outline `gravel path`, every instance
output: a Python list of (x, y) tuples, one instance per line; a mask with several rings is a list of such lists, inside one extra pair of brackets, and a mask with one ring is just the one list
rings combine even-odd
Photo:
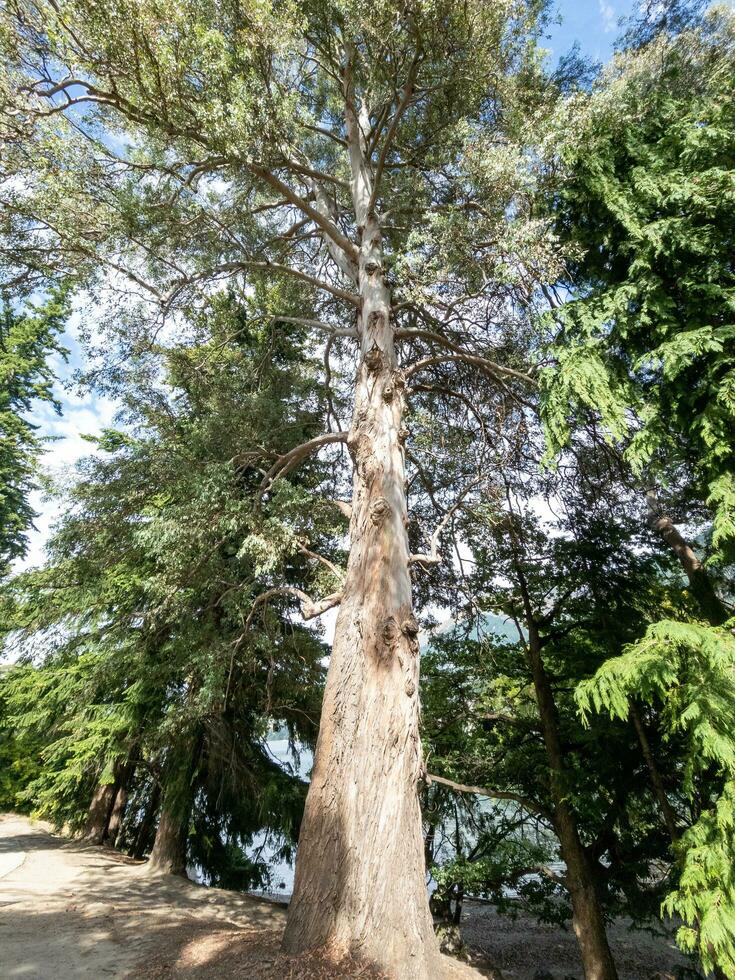
[[(79, 980), (83, 978), (134, 978), (138, 980), (228, 980), (338, 980), (342, 978), (374, 980), (378, 974), (350, 963), (337, 968), (316, 957), (285, 958), (279, 952), (280, 938), (285, 922), (285, 908), (243, 894), (204, 887), (174, 876), (151, 876), (144, 866), (107, 848), (88, 845), (52, 834), (48, 826), (13, 814), (0, 815), (0, 980)], [(482, 974), (454, 961), (446, 960), (445, 980), (481, 980)]]

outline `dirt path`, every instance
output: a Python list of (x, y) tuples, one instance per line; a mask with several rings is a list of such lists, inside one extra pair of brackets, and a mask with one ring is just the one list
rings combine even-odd
[[(0, 815), (0, 980), (72, 980), (109, 977), (154, 980), (185, 978), (192, 980), (315, 980), (345, 977), (370, 979), (376, 975), (350, 964), (338, 969), (313, 958), (283, 958), (278, 951), (286, 914), (282, 907), (237, 893), (203, 887), (171, 876), (152, 877), (143, 866), (106, 848), (87, 845), (52, 834), (46, 825), (15, 815)], [(448, 961), (448, 980), (481, 980), (481, 973)]]

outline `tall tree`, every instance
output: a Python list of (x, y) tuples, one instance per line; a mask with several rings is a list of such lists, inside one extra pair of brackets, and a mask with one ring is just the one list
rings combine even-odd
[(35, 402), (49, 402), (59, 411), (59, 405), (53, 394), (54, 375), (49, 363), (50, 356), (55, 353), (66, 355), (59, 338), (69, 314), (68, 304), (63, 292), (57, 292), (42, 303), (19, 310), (5, 298), (0, 307), (0, 578), (6, 575), (13, 560), (25, 556), (28, 544), (27, 533), (35, 516), (28, 496), (36, 484), (36, 466), (43, 444), (29, 416)]
[[(275, 480), (326, 445), (346, 444), (353, 464), (349, 563), (340, 593), (305, 606), (312, 613), (340, 604), (322, 715), (322, 726), (303, 826), (285, 944), (292, 951), (325, 946), (337, 954), (352, 952), (407, 980), (439, 975), (425, 890), (419, 804), (422, 763), (419, 737), (417, 623), (413, 614), (410, 568), (434, 557), (411, 555), (408, 548), (404, 419), (407, 380), (443, 364), (483, 371), (493, 387), (527, 380), (503, 347), (503, 324), (520, 241), (496, 235), (507, 223), (507, 198), (486, 208), (484, 151), (508, 140), (543, 95), (534, 43), (545, 4), (537, 0), (501, 4), (343, 0), (281, 3), (31, 2), (9, 3), (2, 17), (6, 59), (4, 132), (13, 180), (3, 202), (9, 233), (24, 240), (23, 268), (111, 270), (107, 285), (114, 292), (124, 275), (160, 314), (205, 301), (225, 276), (242, 286), (295, 279), (313, 292), (307, 316), (293, 317), (275, 303), (270, 314), (325, 339), (327, 360), (345, 337), (357, 362), (350, 426), (332, 427), (268, 465), (261, 489), (266, 498)], [(524, 248), (539, 235), (530, 223)]]
[[(272, 717), (286, 723), (292, 736), (309, 743), (316, 734), (324, 648), (315, 633), (289, 620), (305, 588), (339, 577), (339, 564), (317, 562), (308, 546), (311, 542), (340, 562), (340, 551), (328, 548), (341, 523), (339, 512), (329, 504), (320, 511), (303, 503), (303, 480), (323, 478), (324, 468), (315, 461), (279, 490), (279, 502), (266, 519), (251, 507), (262, 476), (250, 466), (250, 451), (286, 451), (320, 421), (314, 376), (289, 332), (252, 330), (245, 309), (225, 295), (195, 328), (191, 343), (150, 351), (121, 368), (113, 388), (124, 403), (124, 428), (103, 433), (96, 455), (80, 463), (75, 480), (60, 493), (61, 516), (45, 567), (22, 574), (8, 583), (3, 629), (17, 628), (9, 640), (35, 659), (12, 670), (4, 680), (4, 728), (12, 725), (41, 764), (25, 795), (37, 809), (100, 842), (122, 830), (122, 842), (145, 852), (148, 831), (138, 847), (136, 817), (162, 800), (152, 862), (160, 870), (181, 871), (194, 860), (212, 880), (249, 882), (238, 848), (266, 825), (292, 845), (303, 802), (304, 783), (285, 776), (260, 745)], [(128, 821), (121, 812), (126, 795), (134, 799)], [(277, 397), (284, 383), (300, 400)]]

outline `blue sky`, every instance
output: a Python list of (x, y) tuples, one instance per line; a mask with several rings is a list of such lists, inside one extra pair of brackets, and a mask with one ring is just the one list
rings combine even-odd
[(575, 41), (579, 42), (583, 53), (597, 61), (607, 61), (611, 54), (614, 42), (618, 34), (618, 22), (620, 18), (629, 16), (638, 6), (636, 0), (559, 0), (557, 10), (563, 21), (553, 27), (548, 43), (555, 59), (570, 49)]
[[(71, 351), (70, 362), (66, 365), (58, 358), (53, 361), (60, 380), (55, 389), (64, 409), (59, 418), (46, 406), (41, 406), (34, 416), (42, 433), (53, 438), (43, 460), (45, 468), (57, 478), (66, 473), (77, 459), (90, 452), (92, 446), (82, 438), (86, 434), (95, 434), (113, 422), (115, 407), (109, 400), (77, 395), (70, 383), (72, 370), (82, 364), (83, 354), (78, 343), (76, 326), (73, 319), (66, 342)], [(620, 17), (630, 15), (638, 0), (559, 0), (557, 10), (562, 22), (552, 25), (547, 43), (553, 62), (571, 48), (575, 41), (579, 42), (582, 53), (598, 61), (605, 61), (610, 57), (618, 31), (617, 24)], [(43, 499), (40, 493), (35, 493), (31, 501), (38, 514), (35, 531), (31, 533), (29, 555), (18, 567), (40, 564), (43, 559), (43, 548), (54, 520), (56, 507)]]

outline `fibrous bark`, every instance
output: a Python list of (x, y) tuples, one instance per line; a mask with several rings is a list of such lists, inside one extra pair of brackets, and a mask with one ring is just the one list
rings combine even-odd
[(84, 839), (93, 844), (101, 844), (106, 836), (110, 814), (117, 791), (117, 786), (116, 782), (106, 783), (99, 782), (96, 787), (89, 807), (87, 819), (83, 835)]
[(153, 846), (148, 860), (147, 869), (153, 873), (165, 873), (186, 876), (187, 847), (192, 808), (194, 803), (194, 777), (203, 743), (203, 736), (201, 732), (190, 742), (183, 742), (172, 749), (168, 764), (159, 821)]
[(404, 980), (433, 980), (442, 975), (426, 892), (419, 794), (423, 775), (419, 727), (417, 622), (412, 611), (403, 441), (404, 385), (397, 364), (389, 292), (383, 272), (380, 228), (374, 215), (365, 211), (369, 190), (361, 181), (359, 160), (353, 164), (355, 203), (361, 230), (358, 283), (362, 302), (359, 327), (361, 353), (348, 447), (354, 464), (350, 553), (329, 668), (314, 766), (300, 837), (294, 891), (283, 945), (289, 952), (327, 946), (337, 956), (350, 954)]

